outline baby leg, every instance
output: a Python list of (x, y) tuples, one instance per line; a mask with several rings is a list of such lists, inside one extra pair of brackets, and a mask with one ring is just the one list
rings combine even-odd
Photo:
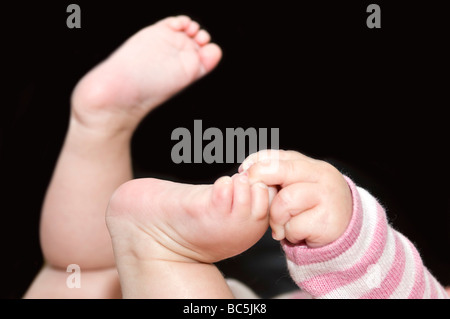
[[(105, 213), (109, 198), (117, 187), (132, 178), (132, 171), (130, 155), (130, 140), (135, 128), (146, 114), (188, 85), (213, 69), (220, 59), (221, 53), (219, 48), (211, 43), (207, 32), (199, 29), (199, 25), (188, 17), (180, 16), (168, 18), (142, 30), (132, 37), (106, 60), (81, 79), (73, 92), (71, 114), (68, 132), (43, 203), (40, 229), (41, 245), (46, 263), (42, 276), (38, 277), (26, 296), (48, 297), (39, 293), (44, 281), (58, 269), (67, 277), (66, 268), (69, 264), (78, 264), (84, 274), (104, 269), (110, 274), (110, 268), (116, 267), (109, 234), (105, 224)], [(50, 289), (56, 297), (64, 297), (66, 293)], [(113, 280), (118, 280), (116, 275), (112, 275)]]

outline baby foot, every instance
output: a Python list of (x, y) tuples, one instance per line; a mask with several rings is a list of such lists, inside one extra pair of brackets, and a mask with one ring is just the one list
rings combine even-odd
[(215, 68), (221, 58), (221, 50), (217, 45), (210, 43), (210, 35), (204, 30), (200, 29), (199, 24), (186, 16), (179, 16), (164, 19), (140, 31), (130, 38), (107, 59), (92, 70), (77, 84), (72, 96), (72, 114), (77, 121), (90, 128), (98, 129), (134, 129), (143, 117), (150, 111), (190, 84)]
[(213, 185), (188, 185), (153, 179), (138, 179), (122, 185), (112, 196), (107, 213), (107, 224), (111, 235), (117, 263), (120, 271), (120, 259), (124, 256), (135, 256), (141, 261), (154, 259), (210, 263), (216, 262), (239, 254), (254, 245), (263, 235), (268, 228), (268, 220), (269, 190), (264, 184), (258, 183), (250, 186), (247, 176), (241, 174), (218, 179)]

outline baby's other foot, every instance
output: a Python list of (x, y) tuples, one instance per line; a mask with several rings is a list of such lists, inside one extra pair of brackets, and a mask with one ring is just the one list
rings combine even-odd
[(159, 105), (190, 84), (215, 68), (221, 58), (221, 50), (216, 44), (210, 43), (210, 35), (187, 16), (176, 16), (167, 18), (141, 30), (130, 38), (107, 59), (92, 70), (80, 80), (73, 92), (72, 99), (72, 114), (74, 119), (89, 128), (114, 130), (127, 129), (134, 129), (146, 114)]
[(239, 174), (232, 177), (219, 178), (213, 185), (188, 185), (153, 179), (142, 179), (129, 182), (120, 187), (111, 198), (107, 214), (107, 223), (117, 258), (126, 255), (136, 256), (140, 260), (160, 259), (182, 261), (212, 263), (237, 255), (254, 245), (263, 235), (268, 228), (269, 189), (265, 185), (260, 183), (250, 186), (247, 176)]

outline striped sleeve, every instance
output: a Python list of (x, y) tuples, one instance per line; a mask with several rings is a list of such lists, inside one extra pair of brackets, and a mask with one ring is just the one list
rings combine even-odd
[(302, 290), (310, 294), (315, 298), (325, 299), (330, 298), (392, 298), (396, 299), (417, 298), (448, 298), (447, 294), (444, 289), (423, 265), (420, 255), (410, 241), (388, 224), (385, 211), (380, 205), (375, 198), (362, 188), (356, 187), (352, 181), (347, 178), (353, 197), (353, 216), (345, 233), (336, 241), (326, 246), (319, 248), (309, 248), (305, 245), (293, 245), (286, 241), (281, 243), (286, 255), (288, 267), (292, 278)]

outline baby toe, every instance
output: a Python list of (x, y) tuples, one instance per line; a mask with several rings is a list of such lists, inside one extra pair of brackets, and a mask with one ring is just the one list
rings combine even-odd
[(265, 184), (261, 183), (254, 183), (251, 188), (251, 208), (252, 216), (257, 220), (268, 219), (269, 199), (269, 189)]
[(213, 186), (212, 199), (212, 204), (214, 208), (223, 213), (230, 213), (231, 211), (233, 191), (233, 183), (231, 177), (225, 176), (220, 178), (215, 182)]
[(236, 215), (247, 216), (251, 214), (251, 190), (249, 181), (247, 176), (242, 174), (236, 174), (233, 178), (233, 184), (234, 188), (233, 193), (233, 202), (232, 213)]

